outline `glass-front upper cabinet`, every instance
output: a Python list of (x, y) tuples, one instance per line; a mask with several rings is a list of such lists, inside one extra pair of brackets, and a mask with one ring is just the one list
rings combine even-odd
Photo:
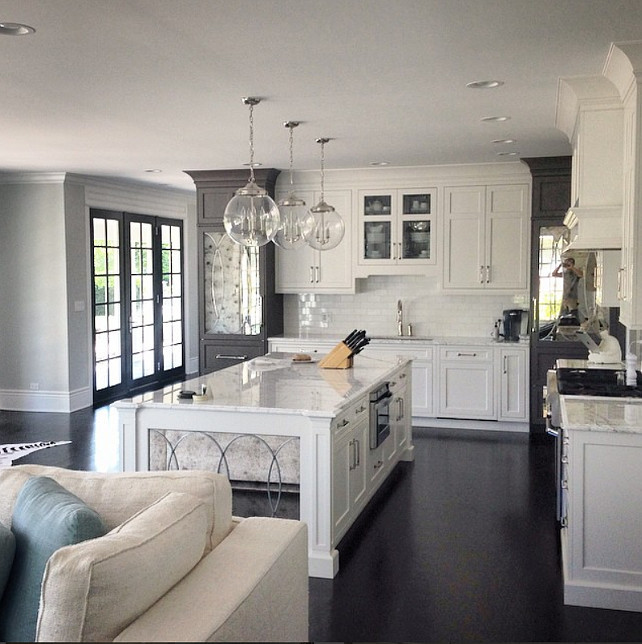
[(383, 193), (359, 191), (360, 209), (360, 254), (359, 262), (363, 265), (419, 265), (436, 263), (435, 248), (435, 225), (436, 189), (399, 190)]

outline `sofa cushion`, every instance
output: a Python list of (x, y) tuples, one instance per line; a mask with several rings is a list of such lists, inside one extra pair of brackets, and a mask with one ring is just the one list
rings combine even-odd
[[(116, 472), (108, 473), (77, 471), (54, 467), (35, 465), (22, 465), (0, 470), (0, 521), (10, 525), (4, 516), (17, 486), (21, 485), (26, 475), (46, 475), (56, 480), (67, 489), (82, 499), (99, 513), (109, 530), (121, 524), (136, 513), (167, 493), (172, 491), (188, 493), (198, 497), (207, 505), (209, 513), (208, 524), (209, 539), (206, 548), (209, 553), (232, 529), (232, 496), (230, 483), (224, 475), (206, 471)], [(5, 494), (10, 498), (5, 501)]]
[(172, 492), (167, 494), (101, 538), (58, 550), (48, 562), (43, 580), (40, 611), (37, 634), (38, 641), (110, 641), (192, 570), (202, 557), (206, 546), (208, 526), (208, 511), (202, 501), (192, 495)]
[(41, 584), (47, 562), (53, 553), (60, 548), (106, 534), (106, 529), (99, 515), (91, 508), (52, 479), (47, 477), (32, 477), (25, 482), (16, 499), (13, 514), (12, 528), (16, 542), (15, 557), (0, 609), (0, 639), (4, 641), (34, 641), (38, 614)]
[(15, 551), (15, 538), (12, 531), (0, 522), (0, 601), (8, 580), (10, 571), (13, 563)]

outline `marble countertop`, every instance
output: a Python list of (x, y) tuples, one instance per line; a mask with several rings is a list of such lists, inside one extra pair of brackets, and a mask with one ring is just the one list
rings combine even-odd
[(562, 426), (567, 430), (571, 431), (575, 430), (590, 431), (631, 433), (642, 434), (642, 399), (636, 398), (615, 398), (584, 396), (562, 396), (560, 398), (560, 407), (562, 418)]
[[(141, 406), (168, 408), (191, 406), (200, 409), (270, 413), (292, 413), (331, 417), (379, 384), (387, 380), (394, 371), (410, 361), (404, 358), (376, 359), (360, 354), (354, 357), (354, 366), (349, 369), (324, 369), (319, 367), (317, 358), (312, 362), (293, 362), (291, 354), (275, 352), (234, 365), (222, 370), (112, 403), (115, 408), (128, 408)], [(207, 389), (206, 398), (202, 401), (179, 398), (181, 390), (190, 390), (200, 394), (203, 384)]]
[[(494, 340), (491, 336), (484, 337), (438, 336), (422, 336), (418, 335), (408, 336), (368, 334), (372, 344), (383, 343), (423, 343), (433, 345), (484, 345), (529, 346), (529, 338), (523, 338), (518, 342), (503, 342)], [(329, 343), (335, 344), (342, 339), (332, 335), (316, 334), (302, 334), (297, 336), (297, 335), (274, 337), (269, 338), (270, 341), (289, 341)]]

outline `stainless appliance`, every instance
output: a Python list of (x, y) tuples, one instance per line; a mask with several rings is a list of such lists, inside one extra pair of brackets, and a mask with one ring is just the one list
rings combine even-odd
[(390, 389), (389, 383), (385, 382), (370, 393), (369, 438), (370, 448), (375, 449), (390, 435), (390, 404), (392, 396)]
[(525, 311), (518, 309), (508, 309), (503, 311), (503, 335), (504, 341), (517, 342), (519, 341), (522, 328), (522, 319)]

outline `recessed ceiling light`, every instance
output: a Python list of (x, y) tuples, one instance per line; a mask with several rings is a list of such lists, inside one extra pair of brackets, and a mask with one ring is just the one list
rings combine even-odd
[(503, 122), (509, 120), (510, 120), (511, 116), (490, 116), (481, 118), (482, 123), (483, 122)]
[(509, 139), (511, 138), (507, 139), (496, 139), (491, 141), (491, 143), (496, 144), (512, 144), (518, 142), (514, 139)]
[(374, 161), (369, 163), (370, 166), (388, 166), (390, 163), (387, 161)]
[(499, 156), (517, 156), (518, 154), (517, 152), (513, 151), (509, 152), (500, 152), (496, 153), (498, 157)]
[(467, 83), (466, 86), (467, 88), (476, 89), (487, 89), (496, 88), (501, 86), (505, 83), (503, 81), (495, 80), (483, 80), (479, 81), (475, 81)]
[(0, 22), (0, 35), (9, 35), (16, 36), (32, 34), (36, 31), (34, 28), (24, 24), (7, 22)]

